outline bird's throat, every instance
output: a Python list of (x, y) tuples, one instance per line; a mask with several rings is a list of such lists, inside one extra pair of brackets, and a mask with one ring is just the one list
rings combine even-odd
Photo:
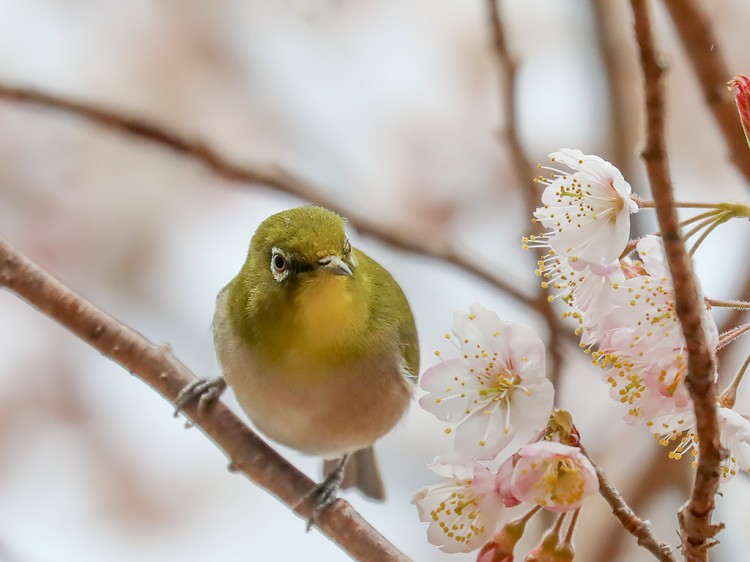
[(294, 323), (295, 337), (300, 354), (312, 357), (319, 353), (327, 354), (341, 347), (348, 347), (349, 342), (360, 333), (367, 319), (367, 309), (362, 310), (362, 305), (367, 303), (366, 299), (355, 299), (350, 283), (354, 280), (347, 277), (323, 274), (306, 279), (297, 289), (294, 300)]

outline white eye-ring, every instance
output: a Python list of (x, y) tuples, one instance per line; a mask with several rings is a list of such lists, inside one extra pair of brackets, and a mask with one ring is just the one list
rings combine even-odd
[(272, 250), (270, 265), (271, 271), (276, 281), (279, 282), (283, 281), (289, 273), (291, 264), (290, 259), (278, 248), (274, 247)]
[(348, 238), (346, 238), (344, 243), (343, 254), (344, 252), (344, 257), (348, 259), (351, 264), (356, 267), (358, 264), (355, 256), (352, 252), (352, 247), (350, 242)]

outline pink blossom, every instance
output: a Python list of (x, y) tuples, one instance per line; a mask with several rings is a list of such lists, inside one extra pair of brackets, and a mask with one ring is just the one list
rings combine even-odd
[(548, 441), (539, 441), (524, 446), (517, 452), (511, 482), (511, 489), (514, 497), (524, 502), (539, 505), (550, 511), (557, 512), (565, 512), (579, 508), (587, 497), (598, 491), (598, 480), (594, 467), (578, 448)]
[(512, 486), (512, 480), (515, 461), (516, 460), (515, 455), (505, 460), (500, 466), (496, 475), (496, 486), (503, 500), (506, 507), (510, 508), (518, 505), (522, 502), (513, 495)]
[[(606, 370), (604, 379), (611, 387), (611, 397), (627, 406), (625, 420), (633, 425), (641, 424), (661, 414), (689, 409), (689, 395), (685, 386), (686, 362), (686, 345), (675, 307), (674, 290), (667, 266), (661, 237), (647, 236), (639, 241), (637, 248), (641, 260), (627, 267), (627, 280), (614, 284), (609, 296), (611, 305), (609, 313), (602, 319), (599, 329), (598, 350), (593, 356), (595, 361)], [(715, 349), (718, 344), (718, 330), (710, 312), (705, 307), (701, 318), (710, 348)]]

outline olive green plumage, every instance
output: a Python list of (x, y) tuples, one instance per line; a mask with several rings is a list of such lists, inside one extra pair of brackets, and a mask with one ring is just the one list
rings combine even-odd
[[(276, 441), (309, 454), (331, 458), (366, 448), (393, 427), (406, 410), (419, 366), (419, 351), (416, 329), (408, 301), (391, 275), (370, 257), (350, 245), (345, 233), (345, 219), (321, 207), (301, 207), (275, 214), (261, 223), (252, 239), (245, 264), (235, 278), (219, 293), (214, 321), (215, 344), (225, 377), (243, 407), (259, 429)], [(378, 495), (367, 482), (353, 482), (371, 495)], [(371, 469), (357, 472), (370, 475)]]

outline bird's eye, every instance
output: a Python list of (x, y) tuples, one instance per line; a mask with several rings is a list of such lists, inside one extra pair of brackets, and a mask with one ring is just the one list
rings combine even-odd
[(289, 273), (291, 262), (289, 258), (280, 250), (276, 248), (273, 248), (270, 263), (270, 269), (276, 281), (280, 282), (284, 280)]
[(287, 265), (287, 261), (282, 255), (278, 254), (273, 257), (273, 268), (277, 271), (283, 271)]

